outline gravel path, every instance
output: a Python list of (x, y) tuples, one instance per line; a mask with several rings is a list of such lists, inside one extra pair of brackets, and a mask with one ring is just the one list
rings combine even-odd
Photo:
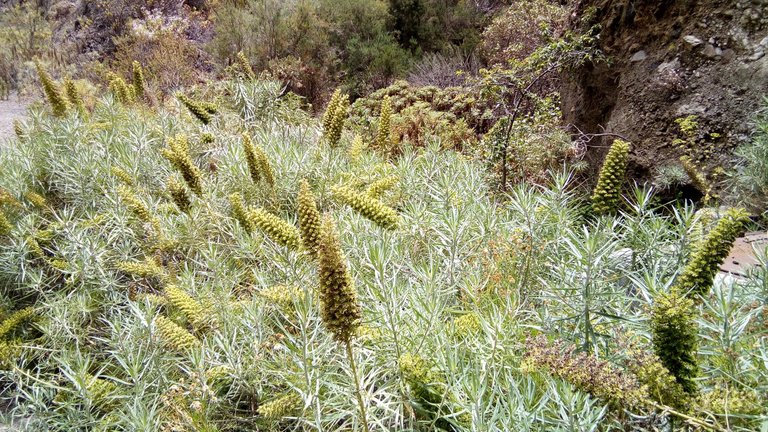
[(11, 95), (8, 100), (0, 100), (0, 143), (13, 136), (13, 120), (19, 118), (24, 118), (26, 115), (26, 111), (28, 103), (24, 101), (19, 101), (15, 95)]

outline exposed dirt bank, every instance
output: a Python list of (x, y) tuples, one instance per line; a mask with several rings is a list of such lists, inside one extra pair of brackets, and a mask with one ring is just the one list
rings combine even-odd
[[(606, 130), (627, 137), (633, 144), (631, 159), (631, 175), (641, 180), (653, 179), (659, 166), (677, 163), (682, 150), (671, 143), (680, 134), (675, 119), (696, 114), (700, 124), (698, 142), (703, 152), (708, 145), (713, 145), (712, 157), (704, 163), (703, 170), (709, 174), (718, 166), (728, 166), (733, 147), (749, 139), (753, 126), (751, 121), (768, 90), (768, 0), (581, 0), (571, 18), (571, 27), (587, 28), (598, 23), (601, 27), (599, 47), (610, 57), (611, 62), (582, 68), (563, 90), (564, 113), (566, 120), (585, 132), (596, 133)], [(588, 157), (595, 167), (612, 138), (593, 139)]]

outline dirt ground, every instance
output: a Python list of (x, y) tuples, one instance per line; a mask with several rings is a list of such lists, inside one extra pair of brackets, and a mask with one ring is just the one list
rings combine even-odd
[(28, 103), (25, 100), (19, 101), (15, 95), (11, 95), (8, 100), (0, 100), (0, 144), (12, 137), (14, 133), (13, 128), (13, 119), (21, 119), (25, 117)]

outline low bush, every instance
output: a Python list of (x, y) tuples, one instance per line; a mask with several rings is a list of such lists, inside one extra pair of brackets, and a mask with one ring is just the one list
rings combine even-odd
[(756, 131), (750, 142), (742, 145), (736, 149), (735, 154), (738, 158), (737, 165), (728, 182), (732, 193), (732, 199), (748, 206), (751, 211), (763, 214), (768, 210), (766, 203), (768, 199), (768, 99), (766, 99), (763, 110), (759, 112), (756, 121)]

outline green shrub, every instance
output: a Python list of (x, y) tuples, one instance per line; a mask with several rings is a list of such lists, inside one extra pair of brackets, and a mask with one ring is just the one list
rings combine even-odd
[(517, 119), (509, 131), (509, 138), (504, 149), (509, 119), (505, 117), (499, 119), (483, 137), (479, 147), (478, 156), (485, 161), (494, 189), (501, 184), (503, 154), (506, 150), (507, 162), (508, 182), (514, 183), (525, 182), (540, 184), (549, 181), (550, 172), (561, 170), (565, 164), (577, 170), (576, 162), (581, 154), (568, 135), (559, 124), (561, 116), (559, 109), (554, 107), (555, 100), (543, 100), (532, 116)]
[(496, 15), (488, 26), (483, 30), (480, 51), (490, 64), (504, 64), (510, 60), (522, 60), (528, 56), (537, 48), (545, 44), (562, 29), (565, 22), (566, 11), (564, 7), (544, 0), (525, 0), (508, 7)]
[[(664, 300), (689, 251), (696, 207), (661, 208), (646, 189), (631, 195), (622, 213), (586, 219), (589, 197), (565, 172), (537, 185), (517, 184), (502, 196), (491, 193), (484, 159), (442, 149), (436, 139), (421, 147), (403, 146), (400, 157), (390, 159), (364, 146), (375, 130), (378, 113), (366, 119), (371, 135), (364, 139), (344, 133), (335, 149), (321, 143), (321, 122), (306, 115), (277, 82), (237, 79), (195, 88), (195, 97), (218, 101), (216, 120), (204, 126), (173, 104), (123, 104), (106, 94), (95, 96), (87, 116), (52, 117), (47, 107), (33, 106), (20, 135), (9, 139), (0, 153), (0, 210), (10, 227), (0, 239), (0, 324), (18, 311), (32, 306), (36, 319), (14, 327), (0, 343), (4, 396), (35, 430), (335, 430), (340, 428), (410, 430), (534, 430), (668, 429), (671, 423), (749, 430), (763, 418), (749, 419), (755, 404), (765, 406), (764, 271), (759, 266), (736, 285), (715, 286), (697, 318), (687, 299)], [(269, 158), (274, 184), (253, 183), (243, 145), (243, 131)], [(628, 336), (650, 346), (659, 355), (629, 353), (619, 341)], [(690, 381), (694, 360), (700, 371), (695, 377), (703, 398), (698, 402), (677, 383)], [(562, 345), (525, 350), (531, 330)], [(321, 211), (332, 212), (334, 229), (315, 229)], [(636, 384), (647, 388), (649, 403), (635, 407)], [(186, 200), (173, 197), (172, 189), (184, 190), (191, 204), (185, 213)], [(312, 243), (318, 244), (318, 259), (311, 258)], [(656, 300), (651, 316), (643, 305)], [(535, 363), (537, 373), (518, 367)], [(569, 350), (577, 342), (585, 351)]]
[(29, 87), (37, 87), (37, 83), (30, 79), (35, 75), (29, 73), (29, 62), (37, 59), (45, 62), (46, 69), (50, 70), (53, 65), (60, 66), (56, 59), (65, 58), (71, 49), (65, 45), (52, 43), (53, 30), (51, 24), (46, 18), (46, 10), (34, 2), (15, 2), (4, 4), (0, 19), (0, 85), (4, 86), (6, 94), (15, 89), (21, 94), (26, 93)]
[(741, 145), (734, 152), (739, 159), (738, 163), (729, 181), (735, 200), (744, 203), (751, 210), (763, 214), (768, 208), (765, 203), (768, 202), (768, 98), (764, 103), (765, 109), (756, 117), (756, 131), (750, 142)]
[[(193, 85), (206, 73), (196, 60), (202, 55), (197, 43), (187, 37), (187, 30), (195, 18), (188, 18), (165, 21), (162, 15), (148, 14), (142, 19), (132, 20), (131, 27), (120, 31), (114, 38), (115, 49), (114, 58), (109, 65), (122, 76), (130, 77), (138, 99), (142, 99), (142, 95), (146, 96), (148, 84), (163, 97), (172, 94), (180, 88)], [(134, 62), (139, 64), (141, 73), (149, 82), (144, 82), (143, 90), (137, 86)], [(134, 2), (139, 5), (144, 2)]]
[[(419, 87), (413, 86), (406, 81), (399, 80), (388, 86), (356, 100), (351, 106), (350, 115), (350, 122), (362, 128), (370, 130), (371, 137), (375, 133), (373, 119), (381, 114), (381, 105), (385, 97), (389, 96), (393, 114), (399, 113), (416, 104), (422, 104), (422, 110), (433, 112), (437, 115), (454, 122), (463, 119), (468, 128), (483, 132), (487, 130), (490, 125), (489, 119), (493, 117), (490, 111), (491, 106), (486, 106), (484, 101), (476, 98), (476, 92), (469, 88), (461, 87), (451, 87), (442, 89), (433, 86)], [(394, 129), (395, 120), (391, 122)]]

